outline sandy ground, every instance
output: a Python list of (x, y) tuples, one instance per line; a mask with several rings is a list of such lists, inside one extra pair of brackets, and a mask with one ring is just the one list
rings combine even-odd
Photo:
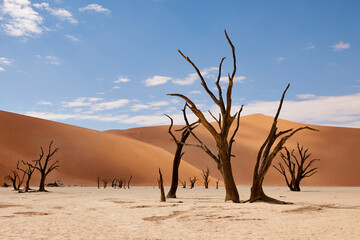
[[(48, 188), (52, 192), (44, 193), (26, 193), (20, 194), (9, 189), (0, 188), (0, 239), (360, 239), (360, 187), (304, 187), (303, 192), (298, 193), (290, 192), (286, 187), (268, 187), (264, 189), (268, 195), (282, 200), (294, 202), (294, 205), (275, 205), (263, 203), (249, 203), (237, 204), (224, 202), (224, 189), (204, 189), (200, 187), (193, 189), (178, 189), (178, 199), (169, 200), (165, 203), (160, 202), (160, 190), (154, 187), (134, 187), (130, 189), (99, 189), (91, 187), (65, 187), (61, 188)], [(241, 197), (244, 201), (249, 195), (249, 187), (238, 187)]]

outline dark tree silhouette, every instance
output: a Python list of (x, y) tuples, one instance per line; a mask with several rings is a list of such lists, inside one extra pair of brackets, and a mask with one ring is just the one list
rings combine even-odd
[(202, 173), (201, 174), (204, 180), (204, 185), (207, 190), (209, 184), (210, 178), (209, 180), (210, 174), (210, 170), (207, 166), (206, 169), (207, 170), (202, 170)]
[(130, 188), (130, 183), (133, 177), (131, 174), (129, 181), (128, 179), (127, 186), (129, 190)]
[[(43, 148), (40, 145), (41, 153), (40, 155), (39, 153), (39, 158), (38, 160), (34, 160), (35, 164), (35, 168), (40, 172), (41, 176), (39, 190), (37, 191), (44, 192), (45, 192), (45, 183), (47, 175), (54, 170), (59, 168), (60, 167), (59, 162), (57, 159), (54, 163), (50, 163), (53, 159), (54, 154), (60, 149), (56, 147), (53, 151), (52, 148), (53, 141), (51, 141), (48, 148), (48, 152), (45, 158), (44, 157), (44, 152)], [(43, 162), (43, 157), (44, 159), (44, 161)]]
[(195, 184), (198, 179), (196, 176), (193, 176), (193, 178), (189, 178), (190, 183), (190, 187), (191, 189), (194, 188)]
[(182, 188), (186, 188), (186, 180), (182, 181), (179, 179), (179, 181), (182, 185)]
[[(169, 127), (168, 132), (177, 146), (175, 153), (173, 162), (172, 179), (171, 186), (169, 191), (166, 197), (169, 198), (176, 198), (176, 193), (178, 185), (178, 173), (181, 160), (181, 159), (184, 154), (184, 152), (182, 152), (183, 147), (186, 141), (190, 134), (191, 130), (197, 127), (197, 122), (194, 123), (188, 126), (178, 130), (176, 131), (181, 131), (181, 138), (179, 141), (172, 132), (173, 123), (173, 119), (170, 116), (166, 115), (170, 120), (171, 122)], [(182, 110), (184, 119), (186, 123), (188, 123), (186, 115), (186, 105)]]
[[(297, 143), (297, 148), (299, 156), (300, 156), (300, 160), (295, 156), (294, 152), (294, 148), (290, 154), (289, 150), (284, 146), (285, 152), (286, 153), (280, 152), (280, 156), (285, 166), (280, 162), (278, 163), (279, 167), (273, 165), (273, 167), (283, 175), (287, 184), (291, 191), (300, 191), (300, 183), (304, 178), (313, 176), (317, 171), (318, 167), (312, 167), (312, 164), (321, 159), (313, 159), (305, 163), (311, 156), (312, 154), (308, 153), (309, 147), (305, 151), (303, 146), (300, 147), (299, 143)], [(288, 175), (285, 173), (288, 172)]]
[(124, 181), (122, 178), (119, 180), (118, 181), (118, 187), (121, 188), (123, 187)]
[(119, 180), (117, 178), (113, 178), (111, 182), (112, 187), (115, 188), (116, 188), (116, 182)]
[(5, 180), (9, 180), (12, 184), (14, 190), (19, 190), (21, 186), (23, 183), (25, 177), (25, 173), (24, 172), (21, 178), (16, 170), (11, 170), (11, 173), (13, 174), (10, 174), (6, 176), (5, 175)]
[(97, 184), (99, 190), (100, 187), (100, 177), (98, 175), (97, 180)]
[(25, 169), (19, 167), (19, 165), (20, 161), (17, 162), (17, 168), (18, 170), (23, 172), (27, 177), (24, 189), (24, 192), (28, 192), (30, 189), (30, 182), (32, 175), (36, 168), (35, 167), (37, 166), (38, 162), (37, 163), (36, 161), (34, 167), (31, 163), (27, 162), (24, 162), (22, 159), (23, 166), (24, 164)]
[(106, 188), (109, 181), (109, 179), (105, 178), (102, 180), (103, 184), (103, 188), (105, 189)]
[(218, 189), (220, 178), (218, 178), (218, 180), (216, 182), (216, 189)]
[(163, 183), (163, 179), (160, 167), (159, 170), (159, 186), (161, 194), (161, 199), (160, 197), (161, 202), (166, 202), (165, 194), (164, 189)]
[[(260, 201), (272, 203), (282, 204), (286, 204), (286, 202), (280, 201), (267, 196), (264, 192), (262, 186), (264, 178), (269, 169), (272, 164), (272, 161), (278, 153), (283, 147), (286, 141), (292, 136), (299, 131), (306, 129), (311, 130), (316, 130), (307, 126), (298, 128), (296, 130), (290, 129), (283, 131), (278, 132), (277, 123), (278, 119), (286, 92), (290, 85), (289, 83), (282, 95), (278, 109), (273, 121), (273, 123), (268, 136), (262, 146), (261, 146), (257, 156), (255, 168), (254, 167), (253, 181), (251, 189), (251, 195), (249, 201), (251, 202)], [(275, 142), (281, 135), (282, 137), (275, 146), (276, 147), (272, 148)]]
[[(204, 115), (198, 108), (193, 101), (184, 95), (180, 94), (168, 94), (171, 96), (176, 96), (182, 98), (190, 109), (196, 116), (200, 124), (202, 124), (209, 132), (215, 140), (217, 149), (217, 154), (208, 153), (216, 162), (223, 177), (226, 191), (225, 201), (230, 200), (234, 202), (240, 202), (239, 196), (233, 176), (232, 172), (231, 161), (232, 156), (231, 151), (234, 138), (239, 126), (239, 119), (242, 108), (233, 115), (231, 115), (232, 97), (232, 91), (236, 69), (236, 63), (235, 48), (225, 30), (225, 35), (232, 50), (233, 64), (233, 70), (232, 75), (228, 74), (228, 84), (226, 94), (226, 100), (224, 101), (222, 90), (220, 83), (222, 64), (225, 58), (222, 58), (219, 67), (219, 71), (217, 79), (215, 83), (218, 93), (218, 97), (209, 89), (200, 71), (192, 61), (179, 50), (178, 51), (184, 59), (190, 63), (196, 71), (201, 81), (201, 84), (214, 103), (219, 107), (220, 111), (219, 117), (217, 118), (210, 112), (212, 116), (216, 121), (218, 123), (219, 131), (208, 121)], [(237, 125), (233, 134), (229, 137), (230, 128), (235, 119), (237, 119)]]

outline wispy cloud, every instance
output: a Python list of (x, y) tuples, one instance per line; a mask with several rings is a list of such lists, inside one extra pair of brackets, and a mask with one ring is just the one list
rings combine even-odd
[(49, 101), (45, 101), (41, 100), (40, 101), (39, 100), (37, 104), (42, 105), (53, 105), (53, 103)]
[(331, 46), (331, 49), (332, 47), (334, 51), (342, 51), (346, 49), (350, 48), (350, 44), (349, 43), (345, 43), (342, 41), (340, 41), (340, 42)]
[[(192, 74), (188, 74), (185, 78), (179, 78), (172, 80), (173, 83), (179, 85), (190, 85), (194, 83), (198, 78), (198, 77), (197, 73), (190, 73)], [(204, 78), (215, 77), (214, 73), (218, 71), (218, 68), (216, 67), (210, 67), (202, 70), (201, 69), (201, 73)]]
[[(245, 81), (246, 77), (244, 76), (235, 76), (234, 78), (234, 82), (244, 83), (243, 82)], [(223, 82), (228, 82), (229, 80), (228, 76), (224, 76), (220, 78), (220, 81)]]
[(303, 48), (303, 50), (312, 50), (316, 48), (316, 45), (314, 43), (310, 42), (309, 42), (306, 47)]
[(283, 57), (278, 57), (274, 59), (278, 62), (281, 62), (285, 60), (285, 58)]
[(189, 94), (201, 94), (201, 91), (195, 90), (194, 91), (190, 91)]
[(117, 80), (114, 81), (114, 83), (123, 83), (128, 82), (131, 80), (129, 78), (125, 77), (118, 77)]
[(80, 42), (80, 39), (72, 35), (65, 35), (67, 39), (68, 38), (70, 41), (75, 42)]
[(8, 66), (12, 64), (14, 61), (14, 60), (3, 57), (0, 57), (0, 65), (8, 65)]
[(47, 64), (58, 65), (62, 64), (60, 63), (60, 59), (58, 57), (54, 56), (45, 56), (44, 59)]
[(5, 70), (5, 69), (1, 67), (0, 68), (0, 72), (6, 71)]
[(316, 95), (312, 94), (300, 94), (295, 96), (299, 99), (313, 99), (317, 97)]
[(66, 108), (72, 108), (87, 107), (92, 111), (98, 111), (114, 109), (122, 107), (126, 105), (131, 101), (127, 99), (119, 99), (117, 100), (104, 102), (102, 98), (93, 98), (81, 97), (69, 102), (65, 101), (62, 102), (62, 106)]
[(169, 102), (167, 101), (156, 101), (146, 104), (135, 104), (131, 106), (131, 111), (138, 111), (148, 109), (156, 110), (160, 109), (160, 107), (164, 106), (168, 106), (169, 104)]
[(42, 10), (46, 10), (48, 12), (52, 15), (58, 18), (62, 21), (67, 21), (71, 23), (72, 24), (77, 24), (78, 22), (68, 10), (61, 8), (51, 8), (49, 4), (50, 3), (44, 2), (40, 3), (37, 3), (33, 4), (34, 7)]
[(145, 80), (144, 82), (146, 86), (154, 86), (161, 85), (166, 83), (173, 78), (169, 77), (156, 75), (152, 77)]
[(42, 21), (43, 23), (43, 18), (33, 9), (29, 0), (4, 0), (2, 5), (0, 7), (1, 12), (4, 16), (3, 20), (5, 23), (1, 25), (5, 33), (11, 36), (20, 37), (32, 37), (41, 35), (43, 32)]
[(87, 11), (94, 12), (109, 14), (110, 12), (110, 10), (105, 8), (100, 5), (96, 4), (90, 4), (86, 6), (78, 9), (80, 10), (78, 11), (83, 12)]

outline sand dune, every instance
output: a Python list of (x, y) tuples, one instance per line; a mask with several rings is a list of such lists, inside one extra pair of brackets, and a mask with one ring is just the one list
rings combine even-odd
[[(60, 161), (61, 169), (49, 175), (49, 181), (59, 179), (66, 184), (89, 184), (96, 185), (97, 176), (104, 178), (110, 178), (119, 177), (128, 179), (133, 174), (132, 183), (138, 185), (155, 185), (158, 174), (158, 167), (161, 167), (165, 179), (165, 183), (169, 184), (173, 155), (161, 148), (129, 138), (108, 133), (30, 117), (20, 115), (1, 111), (0, 114), (0, 177), (2, 182), (4, 176), (8, 174), (10, 170), (16, 167), (16, 162), (21, 159), (28, 161), (37, 159), (40, 152), (40, 145), (47, 149), (50, 140), (54, 140), (54, 146), (60, 148), (59, 152), (54, 157)], [(181, 166), (180, 178), (186, 178), (189, 176), (196, 175), (200, 177), (199, 170), (187, 163)], [(35, 174), (34, 180), (39, 177)]]
[[(302, 185), (343, 186), (360, 186), (360, 179), (358, 176), (358, 169), (360, 169), (360, 152), (358, 148), (360, 144), (360, 129), (320, 126), (308, 125), (321, 131), (316, 132), (305, 130), (296, 134), (286, 145), (290, 149), (295, 148), (297, 142), (309, 148), (313, 158), (319, 158), (322, 160), (316, 164), (319, 166), (319, 172), (310, 178), (303, 179)], [(251, 183), (254, 164), (258, 150), (265, 139), (272, 123), (272, 117), (265, 116), (260, 114), (256, 114), (242, 117), (239, 131), (235, 139), (236, 141), (233, 147), (233, 152), (236, 156), (232, 161), (233, 171), (237, 184), (243, 185)], [(122, 130), (112, 130), (108, 132), (128, 137), (154, 145), (172, 153), (175, 151), (175, 144), (170, 140), (170, 136), (167, 132), (169, 126), (158, 126), (154, 127), (147, 127)], [(192, 147), (185, 147), (185, 151), (184, 160), (202, 170), (207, 165), (211, 168), (213, 177), (220, 177), (215, 164), (202, 150)], [(278, 185), (284, 185), (284, 180), (282, 176), (272, 168), (269, 172), (265, 179), (265, 184)], [(215, 151), (215, 146), (205, 128), (199, 127), (196, 130), (197, 135), (210, 147)], [(279, 120), (278, 128), (281, 130), (300, 127), (306, 125), (283, 120)], [(281, 159), (278, 156), (273, 162), (276, 163)]]

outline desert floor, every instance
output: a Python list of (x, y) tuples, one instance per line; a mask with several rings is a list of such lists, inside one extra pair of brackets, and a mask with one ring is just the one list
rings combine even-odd
[[(270, 196), (286, 201), (292, 201), (294, 205), (275, 205), (263, 203), (247, 203), (237, 204), (224, 202), (224, 189), (206, 189), (199, 187), (192, 189), (178, 189), (178, 199), (169, 200), (164, 203), (160, 202), (160, 190), (156, 187), (134, 187), (130, 189), (99, 189), (92, 187), (61, 187), (57, 188), (48, 188), (49, 193), (26, 193), (20, 194), (8, 188), (0, 188), (0, 239), (181, 239), (360, 239), (360, 187), (304, 187), (302, 192), (294, 193), (283, 187), (266, 187), (265, 192)], [(249, 187), (239, 187), (241, 199), (246, 200), (249, 195)]]

